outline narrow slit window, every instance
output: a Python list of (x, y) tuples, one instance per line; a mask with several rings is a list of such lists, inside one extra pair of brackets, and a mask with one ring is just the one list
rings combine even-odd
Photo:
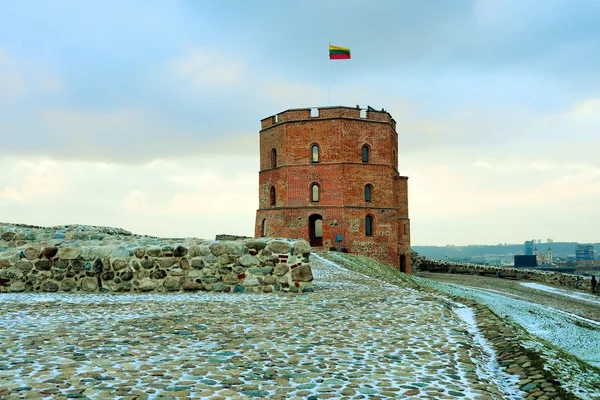
[(373, 218), (371, 215), (367, 215), (365, 218), (365, 235), (368, 236), (372, 236), (373, 234)]
[(368, 163), (369, 161), (369, 147), (365, 145), (362, 148), (362, 162), (364, 163)]
[(312, 163), (316, 163), (319, 162), (319, 146), (315, 144), (315, 145), (312, 146), (311, 151), (311, 161)]
[(315, 184), (314, 183), (311, 187), (311, 201), (314, 202), (319, 202), (320, 200), (320, 189), (319, 185)]
[(261, 236), (264, 237), (266, 236), (266, 232), (267, 224), (266, 219), (264, 219), (262, 220), (261, 229)]
[(276, 204), (276, 191), (274, 186), (272, 186), (270, 190), (270, 204), (271, 206), (275, 206)]
[(369, 184), (365, 186), (365, 201), (367, 202), (371, 202), (372, 200), (372, 193), (373, 189), (372, 185)]
[(277, 167), (277, 153), (275, 148), (274, 147), (271, 151), (271, 168), (273, 168)]

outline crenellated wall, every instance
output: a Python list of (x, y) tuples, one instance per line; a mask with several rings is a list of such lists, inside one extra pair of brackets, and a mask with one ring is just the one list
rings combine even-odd
[(164, 239), (134, 235), (129, 232), (113, 228), (89, 227), (76, 225), (48, 228), (0, 224), (0, 292), (22, 292), (27, 291), (58, 292), (148, 292), (201, 291), (247, 293), (294, 292), (311, 292), (313, 275), (309, 264), (310, 245), (305, 240), (296, 240), (265, 238), (230, 241), (210, 241), (192, 238), (182, 239)]

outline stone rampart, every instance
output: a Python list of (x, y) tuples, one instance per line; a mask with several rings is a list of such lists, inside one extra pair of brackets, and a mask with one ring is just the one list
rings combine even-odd
[(459, 274), (467, 274), (530, 281), (588, 291), (591, 291), (591, 277), (587, 276), (580, 276), (564, 273), (523, 268), (505, 267), (501, 267), (469, 263), (462, 263), (442, 260), (430, 259), (412, 251), (411, 257), (415, 271), (422, 271), (446, 273)]
[(242, 293), (297, 292), (309, 292), (313, 290), (312, 281), (313, 277), (309, 263), (310, 245), (303, 240), (264, 238), (233, 241), (213, 241), (193, 238), (181, 239), (164, 239), (134, 235), (121, 229), (72, 225), (49, 228), (19, 225), (0, 224), (0, 292), (148, 292), (205, 291)]

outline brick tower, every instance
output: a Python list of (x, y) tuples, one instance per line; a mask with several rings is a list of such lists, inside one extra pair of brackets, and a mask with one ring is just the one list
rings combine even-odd
[(398, 143), (395, 121), (388, 112), (346, 107), (325, 107), (308, 109), (291, 109), (261, 120), (260, 138), (259, 206), (255, 227), (255, 235), (307, 239), (315, 249), (329, 249), (337, 246), (337, 235), (342, 235), (341, 246), (351, 253), (373, 257), (405, 272), (410, 272), (410, 223), (408, 215), (407, 177), (399, 175), (397, 168)]

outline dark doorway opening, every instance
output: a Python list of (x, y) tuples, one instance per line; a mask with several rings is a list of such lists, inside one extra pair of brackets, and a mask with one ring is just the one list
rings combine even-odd
[(406, 272), (406, 257), (403, 253), (400, 257), (400, 271), (404, 273)]
[(309, 217), (309, 231), (310, 245), (314, 247), (320, 247), (323, 245), (322, 234), (323, 236), (322, 229), (322, 216), (318, 214), (314, 214)]

